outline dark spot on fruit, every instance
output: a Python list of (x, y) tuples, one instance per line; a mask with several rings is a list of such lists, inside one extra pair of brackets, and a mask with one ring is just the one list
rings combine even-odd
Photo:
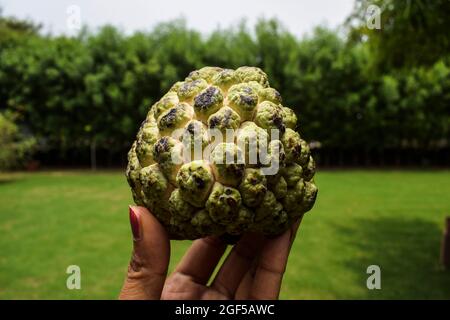
[(155, 150), (157, 154), (161, 154), (161, 153), (169, 151), (169, 139), (168, 137), (164, 137), (160, 139), (159, 139), (157, 143), (155, 145)]
[(191, 93), (191, 92), (200, 82), (200, 80), (198, 78), (197, 80), (185, 82), (180, 88), (179, 91), (182, 94), (186, 94)]
[(198, 176), (194, 176), (194, 180), (197, 187), (197, 188), (202, 189), (205, 187), (205, 181), (199, 177)]
[(177, 111), (177, 107), (173, 107), (175, 108), (171, 108), (168, 113), (167, 113), (162, 117), (160, 121), (160, 125), (163, 127), (169, 127), (173, 126), (176, 119)]
[(225, 189), (225, 194), (227, 195), (231, 195), (232, 193), (231, 189), (227, 189), (229, 188)]
[(293, 153), (296, 155), (300, 155), (301, 151), (301, 149), (302, 149), (300, 144), (298, 144), (294, 146), (293, 149)]
[(256, 101), (255, 97), (248, 95), (240, 95), (240, 100), (241, 104), (250, 105), (248, 106), (256, 105), (257, 101)]
[(212, 117), (211, 117), (209, 121), (209, 126), (210, 128), (214, 128), (217, 127), (220, 122), (220, 119), (216, 116)]
[(286, 128), (284, 124), (281, 116), (277, 114), (274, 114), (272, 118), (272, 120), (277, 129), (279, 130), (281, 134), (284, 134)]
[(191, 122), (187, 127), (186, 130), (192, 135), (194, 135), (198, 129), (198, 127), (195, 122)]
[(217, 88), (213, 87), (209, 87), (203, 92), (199, 95), (195, 97), (194, 102), (194, 107), (203, 110), (210, 108), (211, 106), (215, 104), (219, 97), (219, 92)]
[(227, 204), (232, 207), (235, 207), (237, 204), (237, 202), (232, 198), (227, 198)]

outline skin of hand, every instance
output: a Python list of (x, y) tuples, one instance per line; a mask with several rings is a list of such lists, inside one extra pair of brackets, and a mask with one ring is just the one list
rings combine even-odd
[(170, 242), (167, 232), (154, 216), (145, 207), (130, 206), (129, 214), (133, 238), (133, 250), (124, 285), (118, 299), (189, 299), (193, 300), (208, 299), (262, 299), (267, 300), (278, 299), (282, 280), (285, 270), (290, 250), (300, 223), (301, 219), (281, 235), (270, 239), (258, 234), (245, 234), (232, 249), (212, 281), (209, 281), (227, 246), (218, 237), (208, 237), (195, 240), (171, 275), (167, 277), (170, 254)]

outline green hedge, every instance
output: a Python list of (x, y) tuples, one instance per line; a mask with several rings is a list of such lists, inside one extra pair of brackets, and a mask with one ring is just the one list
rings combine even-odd
[(23, 124), (50, 149), (85, 148), (93, 143), (112, 152), (122, 152), (128, 147), (148, 109), (174, 82), (185, 77), (192, 70), (208, 65), (235, 68), (242, 65), (260, 66), (268, 74), (272, 85), (280, 91), (286, 104), (299, 114), (300, 130), (308, 140), (320, 142), (323, 150), (351, 150), (358, 152), (370, 152), (396, 148), (411, 148), (427, 150), (448, 148), (450, 113), (450, 56), (443, 57), (433, 64), (384, 73), (374, 73), (371, 64), (372, 54), (365, 42), (351, 43), (334, 31), (318, 27), (310, 37), (299, 39), (284, 29), (275, 21), (259, 21), (254, 30), (248, 30), (243, 24), (229, 29), (216, 31), (207, 36), (188, 29), (183, 21), (161, 24), (149, 32), (142, 32), (126, 35), (113, 27), (107, 26), (94, 33), (84, 30), (78, 37), (44, 36), (37, 33), (18, 33), (0, 25), (0, 110), (9, 109), (20, 115)]

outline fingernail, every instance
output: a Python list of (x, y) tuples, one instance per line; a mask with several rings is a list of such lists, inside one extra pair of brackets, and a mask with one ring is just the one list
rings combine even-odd
[(131, 228), (134, 240), (139, 240), (140, 236), (140, 225), (138, 215), (134, 212), (132, 207), (130, 205), (129, 210), (129, 216)]

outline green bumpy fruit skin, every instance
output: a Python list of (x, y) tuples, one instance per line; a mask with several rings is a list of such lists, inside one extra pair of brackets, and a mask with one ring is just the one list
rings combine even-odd
[[(135, 204), (147, 207), (167, 230), (171, 239), (195, 239), (213, 235), (234, 241), (246, 232), (257, 232), (269, 236), (276, 236), (287, 229), (314, 205), (318, 190), (314, 180), (316, 168), (309, 146), (297, 130), (302, 127), (297, 123), (297, 116), (293, 110), (283, 105), (280, 92), (270, 86), (268, 77), (260, 68), (244, 66), (235, 70), (216, 67), (205, 67), (190, 73), (184, 81), (176, 82), (166, 94), (151, 107), (139, 130), (128, 154), (127, 179)], [(208, 128), (225, 133), (230, 129), (236, 130), (233, 139), (214, 144)], [(279, 168), (275, 174), (264, 176), (264, 170), (271, 163), (276, 163)], [(191, 153), (196, 142), (200, 153), (186, 161), (182, 152)], [(225, 164), (221, 162), (226, 155), (240, 160), (234, 164)], [(248, 151), (250, 145), (257, 150), (258, 156), (249, 157)], [(261, 158), (259, 152), (267, 148), (266, 159), (272, 160), (269, 164)], [(278, 129), (279, 135), (273, 136), (270, 129)], [(202, 153), (211, 146), (211, 153)], [(274, 146), (278, 147), (279, 152), (274, 152)]]

